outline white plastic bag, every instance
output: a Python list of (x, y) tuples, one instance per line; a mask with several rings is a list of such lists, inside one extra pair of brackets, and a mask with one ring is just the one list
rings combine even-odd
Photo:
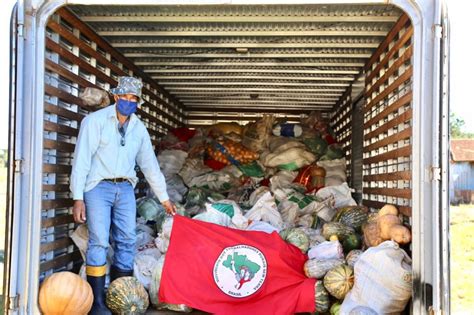
[(307, 254), (310, 259), (322, 260), (337, 259), (344, 259), (343, 248), (339, 241), (325, 241), (315, 246), (311, 247)]
[(211, 208), (207, 208), (207, 203), (206, 205), (206, 211), (198, 214), (197, 215), (193, 217), (193, 219), (205, 222), (212, 223), (227, 227), (231, 225), (231, 220), (229, 216), (215, 209)]
[(247, 204), (251, 206), (254, 206), (256, 203), (265, 193), (270, 191), (270, 189), (269, 188), (265, 186), (260, 186), (262, 187), (259, 187), (250, 194)]
[(148, 290), (152, 279), (152, 274), (158, 264), (158, 260), (161, 256), (160, 250), (154, 249), (149, 249), (142, 251), (137, 252), (134, 259), (134, 265), (133, 274), (144, 287)]
[(167, 176), (177, 174), (181, 170), (188, 155), (187, 152), (180, 150), (164, 150), (158, 155), (158, 159), (160, 167), (164, 176)]
[(194, 185), (190, 185), (191, 180), (195, 179), (194, 178), (204, 174), (212, 172), (212, 169), (207, 166), (203, 164), (203, 162), (202, 158), (191, 158), (193, 159), (188, 158), (179, 172), (178, 175), (180, 175), (184, 182), (188, 187), (192, 187)]
[(270, 178), (270, 189), (273, 193), (274, 192), (278, 189), (286, 189), (291, 188), (293, 180), (295, 179), (298, 173), (293, 171), (290, 171), (282, 170)]
[(357, 306), (364, 306), (372, 308), (378, 314), (385, 314), (398, 313), (403, 311), (412, 295), (412, 274), (411, 259), (403, 249), (401, 249), (397, 243), (392, 241), (386, 241), (375, 247), (371, 247), (359, 257), (354, 267), (355, 282), (352, 289), (345, 298), (341, 306), (341, 314), (347, 314)]
[(334, 208), (349, 206), (356, 206), (357, 204), (351, 195), (352, 190), (345, 181), (340, 185), (321, 188), (321, 189), (317, 191), (316, 196), (322, 199), (326, 199), (332, 197), (334, 198)]
[(346, 162), (345, 157), (341, 159), (318, 161), (317, 165), (324, 168), (326, 172), (325, 181), (325, 187), (332, 186), (340, 185), (345, 182), (346, 182), (347, 178), (346, 171)]
[(253, 221), (264, 221), (270, 224), (279, 230), (281, 230), (283, 226), (283, 221), (281, 216), (279, 212), (274, 198), (268, 190), (255, 204), (245, 215), (246, 218)]
[(277, 232), (278, 234), (279, 230), (277, 228), (270, 224), (266, 222), (262, 221), (252, 221), (247, 228), (247, 230), (252, 231), (259, 231), (264, 232), (270, 234), (274, 232)]
[(206, 212), (213, 213), (216, 211), (221, 213), (225, 215), (229, 219), (226, 219), (226, 226), (234, 227), (240, 229), (246, 229), (248, 225), (248, 218), (244, 217), (240, 208), (233, 200), (221, 200), (214, 203), (206, 203)]

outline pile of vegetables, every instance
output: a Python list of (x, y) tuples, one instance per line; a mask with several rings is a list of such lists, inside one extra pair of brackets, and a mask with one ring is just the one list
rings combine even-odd
[[(308, 254), (311, 258), (304, 264), (304, 271), (307, 277), (317, 279), (319, 286), (316, 293), (325, 297), (325, 293), (332, 298), (325, 298), (319, 303), (315, 313), (324, 313), (330, 310), (330, 314), (339, 314), (339, 309), (346, 296), (351, 290), (355, 282), (354, 266), (366, 249), (377, 246), (387, 240), (392, 240), (403, 246), (411, 242), (411, 231), (401, 222), (397, 208), (392, 205), (386, 205), (377, 212), (370, 213), (368, 208), (363, 206), (349, 206), (339, 208), (332, 222), (325, 223), (322, 227), (321, 233), (326, 242), (310, 247)], [(344, 256), (339, 256), (328, 250), (328, 248), (343, 248)], [(285, 231), (281, 236), (289, 241), (287, 237), (289, 231)], [(301, 243), (296, 242), (296, 246), (304, 244), (306, 250), (306, 240)], [(354, 310), (355, 314), (359, 314), (359, 310)]]

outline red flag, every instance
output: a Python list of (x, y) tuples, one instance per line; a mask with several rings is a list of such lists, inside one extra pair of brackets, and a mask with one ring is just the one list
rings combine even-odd
[(269, 234), (263, 232), (238, 230), (175, 215), (170, 242), (163, 269), (159, 292), (159, 301), (174, 304), (184, 304), (203, 311), (218, 314), (291, 314), (299, 312), (313, 312), (315, 308), (315, 279), (307, 278), (304, 274), (303, 267), (307, 257), (296, 247), (285, 242), (276, 232)]

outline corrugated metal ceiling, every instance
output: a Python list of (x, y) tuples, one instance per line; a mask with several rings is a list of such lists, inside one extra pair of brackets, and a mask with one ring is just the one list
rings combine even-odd
[(140, 67), (180, 101), (191, 111), (221, 108), (229, 110), (242, 108), (257, 109), (331, 109), (362, 70), (364, 65), (402, 13), (399, 9), (388, 5), (268, 5), (174, 6), (71, 6), (74, 12), (127, 57)]

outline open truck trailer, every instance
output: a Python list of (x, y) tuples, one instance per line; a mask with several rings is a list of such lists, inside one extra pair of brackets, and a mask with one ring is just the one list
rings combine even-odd
[[(74, 228), (69, 182), (72, 157), (81, 120), (94, 108), (84, 106), (78, 95), (85, 87), (112, 88), (120, 75), (131, 75), (143, 79), (145, 102), (137, 113), (147, 126), (155, 148), (170, 128), (183, 127), (197, 128), (219, 122), (236, 121), (242, 124), (255, 120), (267, 112), (297, 122), (314, 110), (322, 111), (328, 118), (346, 154), (349, 184), (362, 204), (378, 210), (385, 202), (397, 205), (414, 234), (410, 249), (413, 262), (413, 294), (409, 309), (412, 314), (440, 314), (449, 312), (449, 262), (447, 190), (448, 48), (448, 24), (443, 4), (436, 0), (395, 1), (308, 1), (193, 1), (19, 0), (12, 16), (12, 34), (10, 130), (5, 287), (5, 304), (10, 314), (37, 314), (39, 284), (46, 275), (63, 270), (77, 270), (82, 263), (80, 252), (69, 237)], [(147, 185), (143, 175), (136, 189), (137, 196), (143, 195)]]

